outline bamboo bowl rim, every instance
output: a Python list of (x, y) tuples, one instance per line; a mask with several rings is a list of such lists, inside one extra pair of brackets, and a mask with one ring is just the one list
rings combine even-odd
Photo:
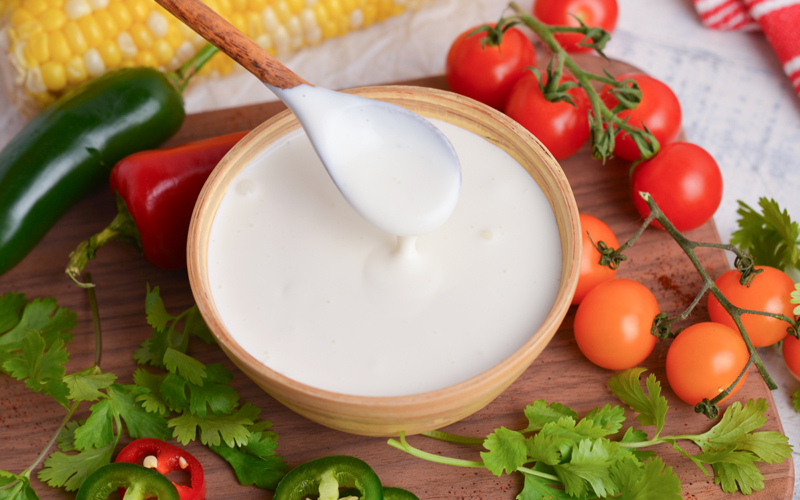
[[(487, 384), (506, 387), (529, 366), (556, 332), (570, 305), (577, 283), (580, 268), (581, 238), (578, 210), (571, 188), (560, 166), (546, 148), (526, 129), (505, 115), (473, 100), (450, 92), (423, 87), (401, 86), (378, 86), (354, 89), (346, 91), (371, 98), (388, 101), (410, 109), (423, 116), (442, 119), (478, 134), (510, 154), (528, 171), (546, 195), (558, 223), (562, 252), (562, 268), (556, 298), (545, 320), (526, 342), (509, 356), (494, 366), (462, 382), (432, 391), (402, 396), (356, 396), (324, 390), (296, 381), (269, 368), (245, 350), (226, 328), (211, 296), (207, 268), (208, 236), (224, 193), (233, 180), (266, 145), (301, 126), (288, 109), (272, 117), (250, 132), (221, 160), (204, 185), (193, 212), (188, 236), (187, 257), (190, 285), (200, 312), (223, 350), (251, 378), (248, 372), (254, 372), (292, 392), (301, 393), (313, 400), (353, 408), (391, 410), (440, 402), (462, 400), (464, 407)], [(535, 158), (542, 172), (533, 172), (521, 161), (522, 152)], [(511, 140), (519, 150), (509, 150), (492, 137), (492, 133)], [(549, 190), (537, 177), (537, 173), (544, 180), (549, 179), (552, 185)]]

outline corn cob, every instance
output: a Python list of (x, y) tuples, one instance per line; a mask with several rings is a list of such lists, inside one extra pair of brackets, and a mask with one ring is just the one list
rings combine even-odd
[[(41, 105), (48, 104), (70, 89), (111, 69), (122, 67), (151, 66), (167, 72), (178, 67), (204, 45), (205, 41), (152, 0), (0, 0), (0, 17), (7, 18), (8, 58), (15, 69), (14, 85)], [(426, 0), (205, 0), (206, 4), (271, 53), (280, 57), (300, 49), (372, 24), (416, 7)], [(235, 67), (233, 61), (219, 53), (204, 68), (202, 72), (225, 75)]]

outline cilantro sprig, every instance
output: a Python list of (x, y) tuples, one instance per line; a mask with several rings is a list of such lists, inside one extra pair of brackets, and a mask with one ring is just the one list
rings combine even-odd
[[(460, 460), (426, 452), (410, 445), (402, 434), (399, 440), (389, 439), (388, 444), (419, 458), (453, 466), (486, 468), (496, 475), (520, 473), (524, 476), (523, 488), (517, 498), (521, 500), (618, 498), (623, 499), (657, 498), (667, 500), (679, 500), (682, 491), (679, 479), (672, 469), (651, 451), (642, 449), (668, 444), (692, 461), (708, 476), (707, 464), (712, 467), (716, 482), (727, 493), (738, 491), (747, 494), (764, 488), (764, 478), (755, 464), (759, 462), (782, 462), (792, 454), (788, 439), (777, 431), (755, 432), (765, 424), (768, 405), (764, 399), (732, 404), (718, 423), (707, 432), (696, 435), (661, 436), (669, 408), (658, 381), (652, 373), (646, 380), (647, 393), (642, 387), (639, 379), (645, 368), (633, 368), (612, 377), (608, 384), (611, 391), (637, 414), (636, 419), (641, 426), (656, 428), (650, 439), (644, 431), (628, 427), (621, 438), (616, 438), (625, 423), (624, 408), (608, 405), (594, 409), (579, 420), (575, 411), (559, 403), (548, 403), (543, 400), (536, 401), (523, 410), (530, 425), (521, 431), (499, 428), (484, 439), (479, 461)], [(433, 431), (425, 436), (468, 445), (474, 439)], [(679, 445), (678, 441), (691, 441), (701, 450), (693, 455)]]
[(757, 201), (762, 213), (743, 202), (738, 200), (739, 208), (737, 212), (741, 217), (738, 221), (739, 229), (732, 234), (730, 242), (750, 254), (758, 265), (769, 266), (784, 270), (790, 268), (800, 269), (800, 251), (797, 246), (800, 242), (800, 226), (797, 222), (793, 221), (786, 210), (782, 210), (775, 200), (762, 197)]

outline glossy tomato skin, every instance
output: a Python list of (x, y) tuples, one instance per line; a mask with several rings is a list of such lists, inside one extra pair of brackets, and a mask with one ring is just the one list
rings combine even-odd
[(659, 312), (658, 303), (650, 290), (636, 281), (624, 279), (612, 279), (593, 288), (582, 301), (577, 310), (574, 323), (574, 332), (576, 341), (581, 352), (593, 363), (601, 367), (614, 370), (621, 370), (639, 365), (653, 351), (657, 338), (650, 333), (653, 320)]
[[(513, 87), (505, 107), (505, 113), (535, 135), (557, 160), (565, 159), (579, 150), (589, 137), (590, 131), (588, 120), (589, 103), (584, 90), (578, 87), (568, 91), (574, 98), (576, 106), (563, 102), (548, 102), (541, 91), (537, 77), (531, 72), (527, 72)], [(562, 81), (574, 81), (573, 77), (564, 75)]]
[(590, 291), (598, 285), (614, 278), (616, 271), (599, 264), (601, 256), (593, 244), (602, 241), (609, 247), (618, 248), (619, 244), (614, 232), (602, 221), (590, 215), (580, 213), (580, 220), (582, 236), (582, 254), (579, 279), (575, 294), (572, 300), (572, 305), (578, 305)]
[[(719, 167), (711, 155), (697, 145), (684, 142), (675, 142), (662, 148), (655, 157), (636, 166), (631, 177), (632, 196), (635, 207), (642, 217), (646, 218), (651, 211), (639, 192), (649, 192), (665, 215), (679, 231), (687, 231), (699, 227), (712, 217), (720, 204), (722, 196), (722, 177)], [(653, 226), (663, 229), (660, 223), (653, 221)]]
[(784, 339), (782, 350), (783, 357), (787, 367), (793, 376), (800, 381), (800, 340), (788, 334)]
[[(735, 306), (746, 309), (763, 311), (793, 317), (794, 305), (790, 303), (791, 298), (790, 294), (795, 290), (793, 280), (784, 272), (774, 268), (765, 266), (755, 266), (763, 271), (754, 277), (749, 287), (739, 284), (740, 272), (735, 270), (729, 270), (718, 278), (715, 283), (724, 296)], [(774, 344), (784, 338), (787, 334), (788, 323), (771, 317), (757, 315), (745, 314), (741, 316), (742, 323), (754, 347), (762, 347)], [(713, 295), (709, 295), (708, 304), (709, 315), (712, 321), (738, 331), (737, 327), (730, 316)]]
[[(617, 0), (536, 0), (533, 7), (533, 15), (546, 24), (564, 26), (579, 27), (580, 25), (573, 15), (582, 20), (584, 24), (590, 27), (601, 27), (610, 33), (615, 29), (618, 13)], [(583, 38), (583, 34), (570, 34), (566, 33), (553, 35), (567, 52), (586, 52), (593, 50), (578, 45)]]
[[(662, 148), (675, 141), (680, 135), (682, 115), (678, 99), (667, 85), (649, 76), (639, 73), (629, 73), (615, 77), (621, 81), (628, 78), (636, 81), (642, 93), (642, 99), (635, 109), (622, 111), (617, 115), (623, 120), (627, 118), (629, 124), (636, 127), (641, 128), (643, 123), (656, 138)], [(616, 137), (613, 155), (629, 161), (634, 161), (640, 158), (641, 154), (633, 140), (624, 132), (619, 132)], [(618, 104), (618, 100), (612, 95), (610, 86), (606, 84), (601, 91), (601, 97), (607, 106), (612, 109)]]
[[(723, 325), (710, 322), (694, 324), (681, 332), (673, 341), (668, 350), (666, 361), (667, 378), (671, 387), (678, 397), (688, 404), (695, 405), (707, 397), (710, 401), (733, 383), (747, 363), (749, 356), (747, 348), (739, 333)], [(724, 401), (737, 392), (745, 382), (747, 373), (739, 383)]]
[(487, 43), (483, 48), (481, 44), (487, 34), (483, 32), (468, 36), (473, 31), (480, 26), (476, 26), (459, 35), (452, 45), (447, 56), (445, 74), (448, 85), (453, 92), (472, 98), (499, 110), (503, 108), (509, 93), (514, 85), (523, 75), (527, 66), (536, 66), (536, 53), (532, 44), (522, 32), (514, 28), (506, 29), (499, 46), (493, 46)]

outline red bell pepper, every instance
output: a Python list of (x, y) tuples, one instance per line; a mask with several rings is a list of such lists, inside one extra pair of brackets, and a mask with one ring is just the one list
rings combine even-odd
[[(206, 496), (206, 488), (203, 469), (199, 461), (187, 451), (157, 439), (144, 438), (133, 441), (120, 452), (115, 461), (143, 465), (149, 468), (154, 469), (164, 475), (177, 470), (187, 470), (190, 475), (190, 486), (172, 483), (176, 488), (181, 500), (204, 500)], [(125, 489), (120, 489), (120, 498), (124, 498)]]
[(191, 215), (198, 196), (208, 176), (225, 154), (249, 132), (239, 132), (218, 137), (190, 143), (172, 148), (143, 151), (129, 156), (117, 163), (110, 174), (110, 187), (116, 198), (118, 214), (106, 229), (79, 244), (71, 254), (66, 274), (79, 285), (84, 286), (77, 279), (87, 263), (95, 258), (96, 250), (106, 243), (119, 238), (131, 242), (143, 252), (146, 260), (154, 266), (165, 269), (180, 269), (186, 267), (186, 246)]

